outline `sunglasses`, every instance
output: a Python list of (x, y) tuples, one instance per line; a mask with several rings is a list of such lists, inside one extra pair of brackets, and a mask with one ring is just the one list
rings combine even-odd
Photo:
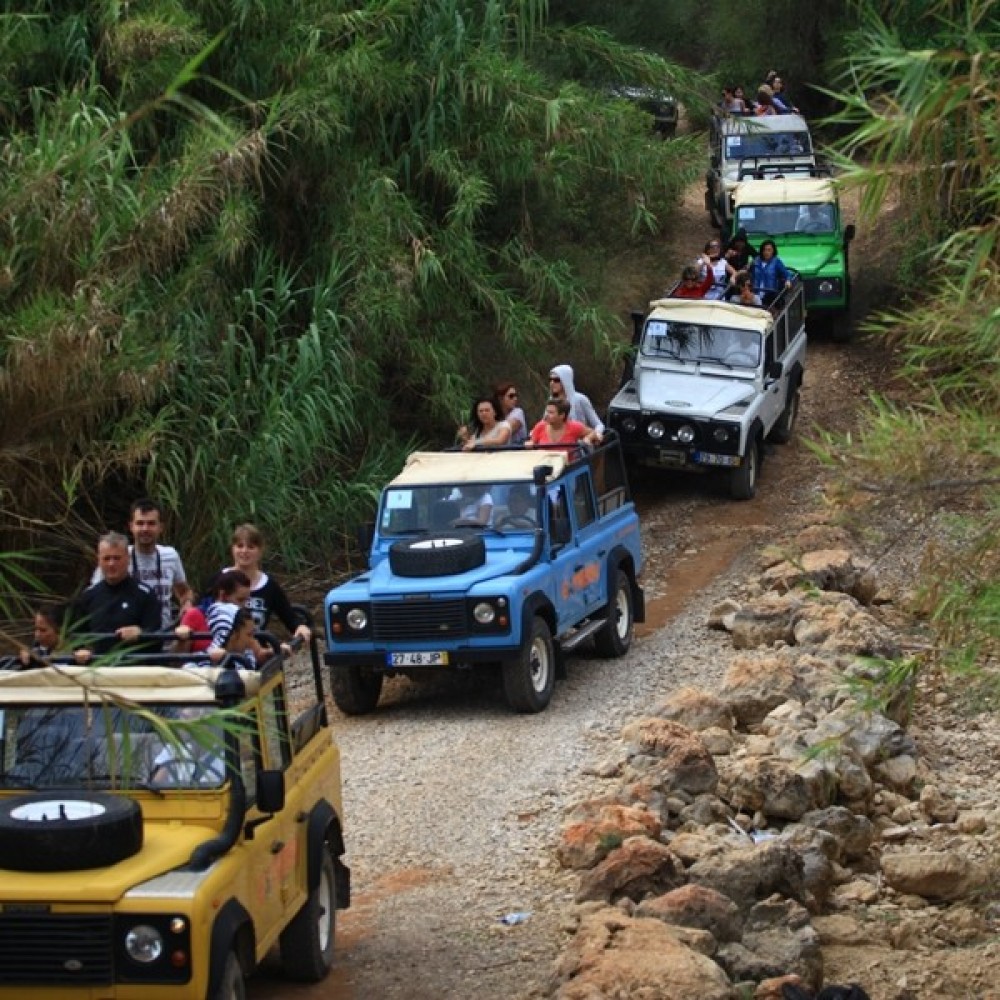
[(557, 376), (550, 376), (549, 379), (550, 382), (560, 382), (561, 384), (561, 378)]
[(518, 398), (518, 393), (514, 390), (510, 390), (506, 395), (507, 398)]

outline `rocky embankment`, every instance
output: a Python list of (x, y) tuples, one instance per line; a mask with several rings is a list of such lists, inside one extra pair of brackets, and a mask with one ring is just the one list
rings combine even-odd
[[(557, 845), (560, 864), (579, 873), (576, 907), (568, 919), (569, 940), (556, 964), (547, 995), (565, 1000), (603, 997), (720, 1000), (742, 997), (781, 998), (785, 983), (816, 991), (826, 983), (838, 949), (866, 947), (881, 955), (929, 946), (962, 948), (995, 936), (995, 912), (986, 899), (995, 873), (998, 812), (967, 788), (954, 795), (936, 779), (907, 730), (915, 681), (904, 665), (910, 619), (900, 607), (901, 595), (882, 585), (839, 528), (818, 522), (800, 532), (786, 550), (768, 549), (746, 591), (713, 607), (705, 627), (727, 631), (733, 647), (722, 684), (712, 691), (685, 686), (622, 731), (620, 750), (598, 768), (607, 791), (572, 807)], [(953, 994), (914, 992), (911, 987), (933, 985), (933, 962), (892, 986), (861, 982), (875, 996), (910, 997)], [(982, 975), (982, 997), (995, 976), (986, 965)]]

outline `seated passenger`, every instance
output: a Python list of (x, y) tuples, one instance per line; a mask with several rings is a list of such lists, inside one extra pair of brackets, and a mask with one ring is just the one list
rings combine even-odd
[(491, 521), (494, 504), (492, 495), (484, 485), (463, 484), (455, 488), (450, 498), (458, 502), (459, 507), (457, 521), (462, 522), (477, 523), (481, 525), (488, 525)]
[(713, 276), (713, 283), (705, 295), (705, 299), (722, 299), (736, 274), (736, 270), (722, 255), (721, 241), (716, 237), (706, 243), (703, 257), (701, 258), (703, 265)]
[(755, 292), (747, 274), (740, 274), (737, 278), (732, 290), (729, 294), (729, 299), (736, 304), (747, 306), (762, 307), (763, 303), (759, 295)]
[[(187, 726), (178, 735), (178, 743), (166, 743), (153, 759), (150, 784), (182, 787), (201, 786), (215, 787), (222, 784), (226, 777), (225, 761), (221, 753), (224, 743), (218, 727), (206, 722), (204, 731), (198, 732)], [(177, 719), (182, 722), (191, 723), (204, 718), (204, 713), (198, 708), (186, 707), (177, 710)]]
[(808, 204), (801, 207), (795, 226), (796, 232), (817, 233), (828, 233), (833, 231), (832, 207), (827, 204)]
[(508, 496), (508, 510), (504, 520), (523, 524), (536, 522), (536, 510), (534, 501), (529, 486), (522, 484), (511, 487)]
[(769, 306), (783, 289), (790, 288), (792, 283), (792, 274), (778, 256), (776, 244), (772, 239), (766, 239), (761, 244), (759, 256), (748, 269), (754, 290), (759, 294), (764, 305)]
[(578, 421), (569, 419), (570, 405), (565, 399), (550, 398), (546, 404), (544, 417), (533, 428), (525, 447), (545, 447), (553, 445), (575, 445), (581, 443), (595, 445), (601, 443), (601, 434)]
[(691, 299), (703, 299), (715, 280), (713, 272), (709, 269), (704, 276), (700, 275), (698, 267), (693, 265), (688, 265), (683, 269), (680, 284), (671, 292), (672, 297)]

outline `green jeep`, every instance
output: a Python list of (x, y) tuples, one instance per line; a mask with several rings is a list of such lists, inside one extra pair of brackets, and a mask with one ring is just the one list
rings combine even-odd
[(854, 225), (844, 226), (834, 183), (830, 178), (790, 173), (763, 179), (742, 179), (734, 191), (734, 210), (730, 235), (741, 229), (745, 230), (750, 244), (757, 246), (766, 238), (774, 239), (783, 263), (800, 274), (805, 289), (806, 305), (811, 320), (825, 320), (834, 340), (845, 341), (850, 338), (851, 329), (848, 314), (850, 305), (849, 244), (856, 234)]

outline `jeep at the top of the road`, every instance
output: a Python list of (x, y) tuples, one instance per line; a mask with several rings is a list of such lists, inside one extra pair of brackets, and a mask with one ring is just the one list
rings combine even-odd
[(855, 234), (855, 226), (843, 224), (835, 180), (827, 176), (798, 175), (790, 173), (778, 178), (741, 180), (733, 194), (734, 212), (730, 235), (741, 229), (745, 230), (751, 244), (757, 246), (764, 238), (772, 238), (778, 245), (782, 261), (800, 275), (805, 289), (806, 306), (811, 318), (826, 317), (831, 323), (833, 337), (846, 340), (851, 331), (846, 315), (850, 304), (849, 246)]
[[(244, 995), (243, 979), (276, 943), (289, 978), (315, 982), (327, 974), (333, 959), (335, 910), (350, 904), (350, 873), (343, 863), (340, 757), (327, 721), (322, 690), (310, 691), (310, 704), (294, 714), (286, 687), (283, 655), (277, 653), (259, 670), (249, 670), (233, 658), (221, 667), (198, 666), (170, 656), (121, 658), (114, 665), (86, 667), (60, 662), (20, 671), (0, 672), (0, 997), (105, 997), (117, 1000), (236, 1000)], [(323, 678), (317, 648), (313, 673), (316, 684)]]
[(611, 96), (629, 101), (653, 117), (653, 131), (664, 137), (671, 137), (676, 133), (679, 117), (679, 111), (676, 98), (663, 91), (653, 87), (619, 85), (610, 89)]
[(377, 708), (384, 676), (500, 664), (507, 701), (518, 712), (539, 712), (548, 705), (564, 654), (591, 637), (602, 656), (623, 656), (630, 646), (634, 622), (643, 620), (643, 596), (638, 580), (642, 565), (638, 516), (630, 495), (620, 444), (614, 434), (591, 453), (575, 448), (503, 449), (462, 452), (419, 452), (410, 456), (402, 472), (383, 489), (371, 542), (369, 570), (330, 591), (325, 599), (327, 652), (335, 701), (344, 712), (361, 715)]
[(610, 404), (608, 422), (620, 436), (629, 461), (654, 467), (687, 469), (695, 471), (728, 470), (731, 495), (740, 500), (754, 496), (766, 438), (783, 444), (790, 439), (797, 415), (806, 354), (805, 309), (802, 283), (796, 279), (767, 309), (714, 300), (669, 298), (653, 301), (648, 315), (634, 312), (634, 354), (627, 367), (622, 387)]
[(735, 188), (750, 164), (756, 170), (765, 170), (769, 162), (781, 161), (789, 171), (797, 166), (807, 170), (816, 164), (812, 139), (805, 118), (796, 114), (755, 116), (732, 116), (716, 115), (712, 120), (710, 131), (711, 155), (710, 166), (706, 176), (705, 204), (713, 223), (724, 232), (728, 231), (733, 213), (732, 197)]

